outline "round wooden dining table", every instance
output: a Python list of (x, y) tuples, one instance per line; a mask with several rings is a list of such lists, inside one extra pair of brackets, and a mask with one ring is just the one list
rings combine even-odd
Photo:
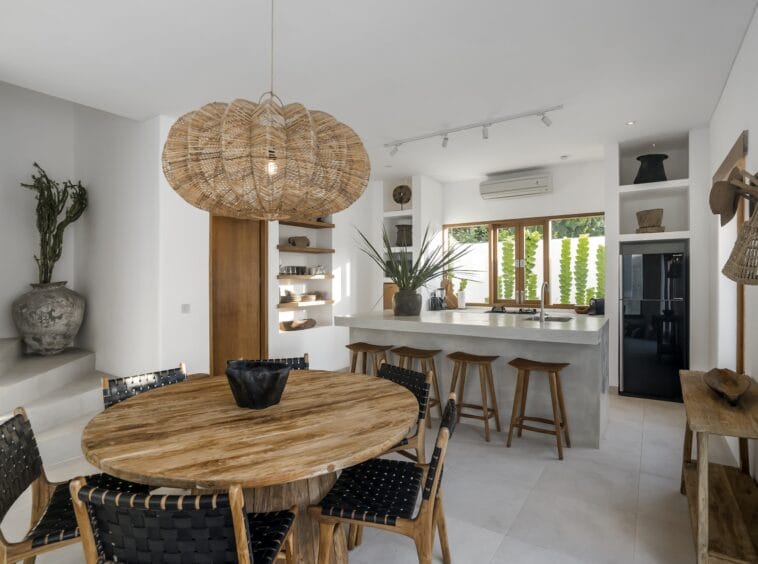
[[(308, 516), (307, 506), (319, 502), (336, 480), (338, 471), (380, 455), (400, 441), (410, 430), (417, 418), (418, 404), (413, 394), (403, 387), (381, 378), (342, 372), (292, 371), (279, 404), (259, 411), (236, 406), (226, 378), (222, 376), (206, 377), (156, 389), (131, 398), (100, 413), (89, 422), (83, 432), (82, 449), (88, 461), (102, 470), (118, 477), (151, 485), (197, 490), (223, 490), (236, 483), (245, 489), (246, 509), (250, 512), (272, 511), (299, 507), (294, 535), (300, 562), (316, 563), (318, 548), (318, 524)], [(348, 553), (343, 532), (335, 538), (335, 562), (346, 562)]]

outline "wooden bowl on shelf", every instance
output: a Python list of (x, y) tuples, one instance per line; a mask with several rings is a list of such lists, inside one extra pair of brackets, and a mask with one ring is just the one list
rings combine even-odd
[(288, 321), (284, 321), (279, 323), (279, 329), (282, 331), (295, 331), (313, 328), (316, 326), (316, 320), (309, 318), (307, 319), (303, 319)]
[(590, 311), (590, 306), (588, 305), (578, 305), (574, 307), (574, 311), (578, 314), (586, 314)]

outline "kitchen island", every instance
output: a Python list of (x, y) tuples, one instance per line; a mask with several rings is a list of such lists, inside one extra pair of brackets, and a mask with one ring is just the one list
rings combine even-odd
[[(423, 311), (419, 317), (397, 317), (387, 311), (335, 316), (335, 325), (350, 327), (350, 342), (362, 341), (377, 344), (443, 350), (436, 360), (439, 382), (444, 394), (450, 389), (451, 363), (444, 355), (457, 351), (483, 355), (499, 355), (493, 366), (497, 398), (503, 429), (506, 434), (510, 418), (517, 372), (506, 363), (517, 356), (542, 361), (571, 363), (561, 372), (572, 445), (598, 448), (607, 418), (608, 388), (608, 325), (606, 317), (568, 314), (564, 311), (550, 311), (546, 321), (530, 320), (529, 315), (490, 313), (484, 308), (470, 308), (465, 310)], [(532, 416), (553, 418), (547, 378), (535, 373), (531, 378), (526, 413)], [(464, 400), (468, 403), (481, 403), (477, 374), (470, 372)], [(551, 321), (549, 315), (571, 317), (566, 321)]]

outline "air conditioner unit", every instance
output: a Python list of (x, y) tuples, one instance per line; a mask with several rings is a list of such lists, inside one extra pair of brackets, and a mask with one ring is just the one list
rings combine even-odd
[(503, 174), (492, 176), (480, 183), (480, 194), (483, 199), (494, 199), (515, 197), (548, 193), (552, 192), (552, 173), (540, 170), (531, 170), (512, 173)]

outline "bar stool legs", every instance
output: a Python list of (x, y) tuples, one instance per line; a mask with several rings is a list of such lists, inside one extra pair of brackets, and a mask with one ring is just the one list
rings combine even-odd
[[(379, 367), (382, 362), (388, 362), (386, 351), (393, 347), (390, 345), (376, 345), (360, 342), (348, 344), (347, 347), (351, 352), (351, 362), (350, 371), (356, 374), (358, 367), (359, 354), (361, 359), (360, 373), (368, 375), (378, 375)], [(371, 364), (369, 366), (369, 356)]]
[[(423, 349), (404, 346), (400, 346), (391, 350), (398, 356), (398, 366), (405, 369), (411, 370), (415, 370), (414, 366), (416, 361), (418, 361), (420, 371), (426, 374), (432, 372), (432, 388), (433, 394), (430, 394), (428, 406), (430, 410), (436, 406), (440, 419), (442, 416), (442, 405), (440, 400), (441, 397), (435, 361), (435, 356), (442, 351), (438, 349)], [(431, 428), (431, 417), (426, 417), (427, 427)]]
[[(514, 429), (517, 429), (517, 435), (521, 438), (523, 430), (527, 430), (556, 436), (556, 443), (559, 459), (563, 461), (563, 441), (565, 437), (565, 447), (571, 446), (568, 422), (560, 375), (560, 371), (569, 364), (563, 363), (547, 363), (518, 358), (513, 360), (509, 364), (517, 369), (517, 377), (511, 417), (506, 446), (511, 447)], [(547, 375), (550, 392), (553, 418), (531, 417), (525, 414), (530, 376), (531, 371), (543, 372)], [(532, 421), (548, 425), (553, 428), (543, 428), (526, 425), (524, 421)]]
[[(458, 422), (463, 417), (478, 419), (483, 421), (485, 440), (489, 443), (491, 436), (489, 419), (494, 417), (496, 430), (501, 432), (501, 426), (494, 385), (494, 381), (492, 369), (492, 362), (498, 357), (474, 355), (460, 352), (454, 352), (447, 357), (453, 361), (453, 368), (450, 392), (455, 392), (457, 386), (457, 396), (459, 400)], [(481, 405), (464, 402), (466, 378), (468, 373), (469, 365), (477, 366), (479, 374), (480, 390), (482, 401)], [(463, 412), (464, 408), (472, 410), (481, 410), (481, 415)]]

